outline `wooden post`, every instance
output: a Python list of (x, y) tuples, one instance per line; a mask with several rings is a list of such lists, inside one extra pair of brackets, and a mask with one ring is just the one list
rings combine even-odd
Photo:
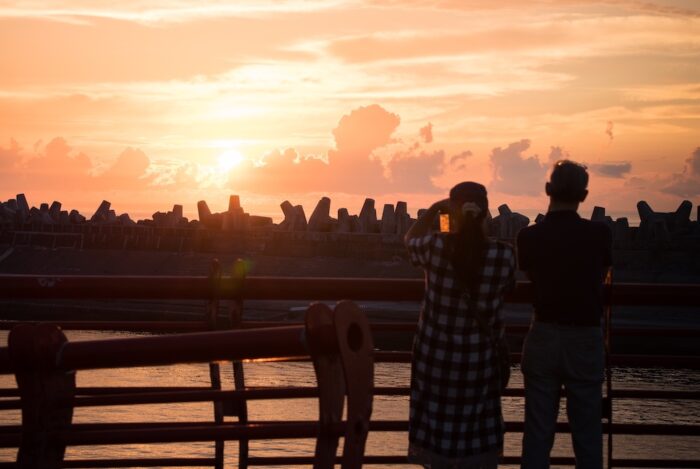
[(315, 303), (308, 308), (305, 317), (306, 327), (305, 331), (307, 343), (314, 366), (319, 392), (319, 416), (320, 428), (316, 443), (315, 455), (313, 469), (330, 469), (334, 466), (339, 440), (339, 436), (333, 431), (334, 424), (341, 422), (343, 410), (345, 389), (343, 370), (337, 348), (329, 351), (327, 344), (329, 338), (335, 335), (335, 327), (333, 321), (333, 313), (327, 305), (320, 303)]
[(46, 324), (21, 324), (11, 330), (8, 340), (9, 351), (21, 399), (22, 413), (22, 436), (17, 458), (17, 467), (24, 469), (61, 469), (66, 447), (60, 434), (70, 429), (73, 411), (72, 402), (75, 392), (75, 372), (58, 369), (56, 365), (62, 345), (68, 340), (58, 326)]
[[(211, 295), (207, 308), (207, 317), (208, 325), (210, 330), (216, 330), (217, 328), (219, 305), (219, 290), (221, 282), (221, 267), (218, 259), (213, 259), (210, 267)], [(217, 390), (223, 389), (221, 385), (220, 366), (218, 363), (209, 363), (211, 388)], [(215, 440), (215, 469), (223, 469), (224, 461), (224, 446), (225, 442), (222, 440)], [(224, 423), (223, 403), (219, 401), (213, 402), (214, 414), (214, 420), (216, 424), (220, 424)]]
[(334, 313), (334, 323), (341, 361), (346, 384), (347, 404), (347, 421), (341, 469), (358, 469), (362, 467), (362, 463), (372, 410), (373, 394), (373, 375), (374, 371), (373, 352), (373, 342), (369, 324), (365, 315), (356, 304), (350, 301), (341, 301), (336, 305)]
[[(236, 290), (236, 294), (231, 307), (229, 315), (231, 329), (237, 330), (242, 328), (243, 314), (243, 286), (247, 272), (247, 263), (241, 259), (237, 259), (233, 266), (232, 277), (232, 281)], [(240, 424), (248, 424), (247, 402), (244, 398), (236, 401), (229, 401), (224, 403), (224, 415), (237, 417)], [(232, 362), (234, 390), (246, 390), (243, 362), (239, 360)], [(239, 441), (239, 469), (248, 469), (249, 447), (249, 440), (242, 438)]]

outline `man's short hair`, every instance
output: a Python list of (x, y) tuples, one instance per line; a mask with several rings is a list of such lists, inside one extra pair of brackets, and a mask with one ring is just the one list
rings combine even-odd
[(574, 203), (583, 201), (587, 193), (586, 191), (589, 178), (586, 166), (580, 164), (569, 160), (559, 160), (554, 165), (550, 176), (550, 180), (547, 187), (549, 196), (556, 200), (563, 202)]

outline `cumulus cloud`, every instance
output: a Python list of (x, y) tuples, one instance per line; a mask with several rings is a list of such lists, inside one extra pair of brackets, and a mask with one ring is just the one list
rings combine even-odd
[(536, 196), (542, 193), (548, 166), (540, 162), (539, 157), (535, 155), (527, 157), (523, 154), (530, 148), (530, 140), (524, 139), (520, 141), (512, 143), (505, 149), (498, 147), (493, 149), (490, 156), (490, 160), (493, 177), (490, 188), (495, 191), (507, 194)]
[(28, 185), (54, 189), (61, 188), (71, 189), (84, 188), (84, 184), (91, 179), (90, 171), (92, 167), (92, 163), (89, 157), (83, 152), (75, 153), (63, 137), (55, 137), (45, 147), (42, 153), (34, 154), (20, 167), (22, 175)]
[(681, 173), (676, 173), (672, 175), (670, 179), (660, 190), (667, 193), (684, 197), (693, 197), (700, 196), (700, 147), (697, 147), (688, 159), (685, 160), (685, 165)]
[(266, 154), (259, 165), (249, 161), (245, 161), (240, 165), (232, 169), (229, 175), (229, 185), (236, 190), (243, 190), (256, 193), (285, 192), (301, 193), (328, 189), (325, 183), (329, 177), (329, 168), (327, 163), (319, 158), (302, 156), (293, 148), (288, 148), (283, 150), (276, 149)]
[(424, 142), (427, 143), (431, 143), (433, 140), (433, 135), (432, 130), (433, 126), (432, 123), (428, 123), (428, 124), (420, 129), (420, 135)]
[(629, 162), (621, 162), (619, 163), (610, 163), (592, 164), (588, 166), (592, 172), (593, 172), (604, 177), (615, 178), (622, 178), (629, 174), (633, 165)]
[(143, 187), (147, 185), (154, 180), (155, 176), (152, 174), (148, 175), (147, 171), (150, 165), (150, 160), (146, 154), (140, 150), (131, 148), (127, 148), (118, 157), (114, 164), (94, 179), (97, 185), (103, 184), (107, 187), (122, 189), (135, 189)]
[(21, 158), (21, 153), (22, 149), (16, 140), (11, 139), (8, 148), (0, 147), (0, 166), (3, 170), (7, 170), (14, 167), (20, 162)]
[(439, 176), (443, 170), (445, 156), (444, 151), (440, 150), (432, 152), (421, 152), (417, 155), (411, 151), (404, 153), (399, 153), (394, 155), (387, 165), (390, 172), (390, 186), (393, 191), (400, 192), (418, 192), (425, 193), (438, 192), (441, 190), (433, 183), (432, 178)]
[(548, 161), (552, 164), (560, 160), (570, 159), (569, 153), (562, 148), (558, 146), (552, 146), (549, 154)]
[[(258, 193), (281, 192), (303, 193), (314, 192), (340, 192), (367, 195), (379, 195), (394, 192), (433, 192), (437, 190), (432, 179), (440, 174), (444, 165), (444, 152), (440, 150), (432, 152), (419, 152), (420, 142), (402, 142), (393, 136), (400, 123), (400, 117), (377, 104), (355, 109), (341, 118), (332, 132), (336, 145), (327, 152), (327, 158), (300, 154), (293, 148), (273, 151), (263, 157), (260, 165), (249, 162), (232, 170), (228, 184), (235, 190), (245, 190)], [(421, 130), (421, 135), (424, 140), (432, 137), (430, 124)], [(385, 157), (380, 158), (378, 153), (384, 153)]]
[(44, 146), (38, 141), (31, 152), (24, 153), (17, 142), (12, 141), (9, 148), (0, 148), (0, 164), (4, 169), (1, 180), (6, 187), (11, 184), (13, 190), (31, 192), (52, 191), (93, 191), (123, 189), (136, 189), (145, 188), (153, 179), (146, 174), (150, 164), (149, 159), (142, 151), (130, 148), (121, 153), (115, 161), (101, 174), (95, 175), (93, 169), (93, 161), (87, 154), (74, 150), (63, 137), (56, 137)]

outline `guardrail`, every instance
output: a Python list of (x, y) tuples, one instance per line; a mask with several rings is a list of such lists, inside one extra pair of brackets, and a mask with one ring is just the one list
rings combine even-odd
[[(230, 300), (229, 327), (239, 328), (277, 326), (281, 324), (244, 321), (242, 316), (244, 300), (331, 300), (418, 301), (423, 297), (423, 280), (399, 279), (277, 278), (269, 277), (222, 277), (219, 267), (214, 267), (209, 277), (144, 277), (22, 276), (18, 275), (0, 276), (0, 299), (74, 298), (111, 299), (208, 299), (208, 315), (200, 322), (187, 323), (61, 321), (60, 326), (69, 329), (190, 330), (220, 327), (217, 322), (220, 300)], [(76, 389), (76, 406), (170, 402), (174, 399), (193, 401), (236, 402), (224, 410), (221, 405), (214, 423), (223, 425), (223, 414), (237, 416), (241, 425), (247, 422), (246, 400), (265, 398), (300, 398), (317, 396), (318, 390), (311, 388), (253, 389), (245, 387), (243, 364), (234, 360), (234, 391), (221, 391), (218, 363), (210, 365), (212, 388), (107, 388)], [(700, 399), (700, 391), (616, 390), (609, 387), (606, 396), (605, 432), (609, 435), (675, 435), (700, 436), (700, 425), (612, 423), (613, 401), (620, 399)], [(700, 303), (700, 289), (695, 285), (618, 284), (606, 287), (606, 296), (612, 305), (653, 305), (697, 307)], [(646, 366), (700, 369), (700, 356), (672, 356), (612, 355), (609, 366)], [(609, 445), (608, 467), (699, 467), (700, 460), (644, 459), (615, 458)], [(281, 457), (267, 458), (253, 457), (248, 454), (247, 440), (239, 442), (239, 467), (291, 464), (312, 464), (314, 457)], [(613, 338), (618, 335), (700, 337), (700, 330), (684, 328), (661, 329), (615, 328), (610, 331)], [(411, 358), (409, 352), (375, 351), (375, 362), (409, 363)], [(523, 303), (532, 301), (531, 284), (519, 282), (514, 291), (506, 298), (506, 302)], [(370, 421), (370, 432), (406, 431), (407, 421)], [(405, 455), (381, 456), (366, 455), (363, 462), (375, 464), (408, 464)], [(415, 323), (375, 323), (371, 325), (373, 331), (414, 331)], [(374, 395), (408, 396), (407, 386), (374, 388)], [(506, 429), (510, 432), (522, 432), (522, 422), (507, 422)], [(223, 453), (223, 445), (217, 445), (215, 458), (209, 462), (217, 468)], [(552, 458), (552, 464), (574, 465), (574, 458)], [(501, 461), (505, 464), (518, 464), (519, 456), (507, 454)], [(506, 389), (505, 396), (523, 397), (523, 389)], [(0, 402), (0, 409), (16, 406), (18, 402)], [(569, 432), (568, 424), (559, 424), (557, 432)], [(12, 390), (0, 391), (0, 396), (13, 397)], [(523, 331), (524, 327), (507, 327), (508, 332)], [(521, 358), (516, 352), (513, 356), (515, 363)], [(16, 323), (7, 323), (6, 328)]]
[[(167, 336), (76, 342), (69, 342), (57, 326), (46, 324), (25, 324), (15, 327), (9, 335), (7, 348), (0, 349), (0, 369), (14, 372), (17, 381), (22, 415), (22, 427), (4, 427), (0, 433), (0, 447), (19, 447), (16, 466), (29, 469), (55, 469), (63, 467), (124, 467), (125, 463), (138, 466), (197, 465), (207, 464), (222, 467), (223, 459), (175, 458), (112, 460), (64, 460), (65, 446), (119, 444), (269, 439), (316, 438), (314, 467), (328, 469), (334, 466), (339, 437), (345, 438), (341, 460), (343, 469), (361, 468), (372, 405), (373, 364), (371, 335), (365, 316), (353, 302), (345, 301), (338, 304), (333, 312), (327, 305), (317, 303), (308, 308), (304, 326), (183, 334)], [(144, 402), (142, 394), (76, 398), (76, 370), (199, 363), (232, 360), (296, 357), (309, 354), (315, 367), (320, 414), (318, 422), (250, 422), (235, 424), (216, 423), (71, 424), (74, 407), (134, 404)], [(162, 403), (208, 401), (241, 405), (241, 399), (270, 398), (275, 392), (232, 394), (220, 390), (198, 391), (189, 390), (147, 395), (146, 401)], [(346, 422), (342, 421), (345, 395), (347, 399)]]

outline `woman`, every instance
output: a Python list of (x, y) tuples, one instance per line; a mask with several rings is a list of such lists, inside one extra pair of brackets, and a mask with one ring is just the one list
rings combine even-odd
[[(409, 435), (409, 460), (430, 469), (457, 468), (496, 468), (503, 446), (503, 425), (500, 400), (500, 380), (494, 343), (504, 334), (500, 311), (504, 294), (514, 284), (515, 254), (509, 245), (487, 239), (488, 201), (485, 186), (472, 182), (462, 182), (451, 189), (449, 199), (434, 203), (408, 231), (405, 240), (412, 263), (424, 267), (426, 283), (424, 302), (414, 343), (411, 382)], [(431, 231), (440, 212), (449, 214), (451, 232), (443, 233)], [(487, 337), (484, 326), (493, 334)]]

